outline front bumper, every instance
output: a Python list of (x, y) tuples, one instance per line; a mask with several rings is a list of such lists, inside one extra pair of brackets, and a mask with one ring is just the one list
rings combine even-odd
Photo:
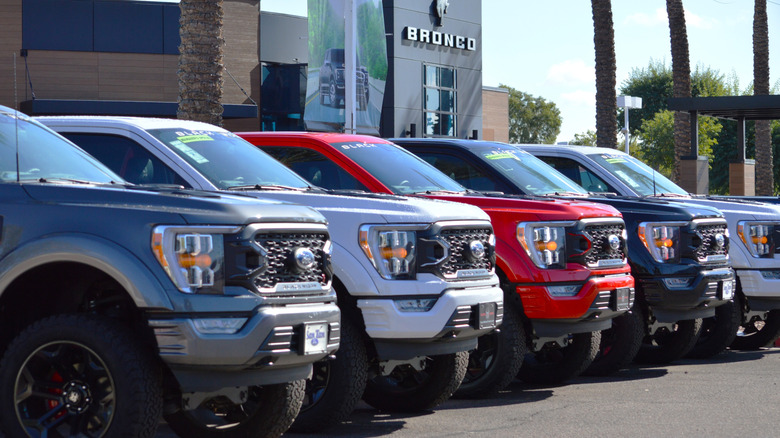
[[(314, 304), (258, 307), (252, 314), (246, 315), (248, 319), (241, 329), (233, 334), (203, 334), (196, 326), (194, 321), (199, 318), (213, 318), (218, 316), (233, 317), (239, 315), (189, 314), (149, 314), (148, 319), (157, 341), (160, 356), (178, 380), (183, 392), (210, 391), (229, 386), (238, 386), (272, 384), (305, 378), (311, 374), (312, 363), (333, 353), (338, 349), (340, 338), (340, 311), (336, 303), (320, 303)], [(309, 354), (304, 353), (305, 325), (314, 327), (322, 323), (327, 329), (327, 340), (323, 350)]]
[(737, 269), (736, 272), (740, 282), (741, 289), (747, 300), (750, 309), (756, 311), (767, 311), (775, 309), (780, 309), (780, 270), (776, 269), (763, 269), (755, 270)]
[[(653, 277), (637, 279), (637, 300), (647, 304), (655, 317), (660, 322), (674, 322), (687, 319), (704, 318), (714, 316), (716, 307), (726, 303), (732, 298), (723, 298), (724, 283), (729, 282), (733, 285), (735, 280), (734, 272), (730, 267), (700, 271), (690, 282), (687, 286), (670, 288), (664, 280), (673, 277)], [(690, 276), (680, 278), (691, 278)]]
[[(381, 360), (395, 359), (400, 360), (420, 356), (447, 354), (476, 348), (476, 341), (478, 337), (493, 330), (503, 321), (503, 292), (496, 283), (480, 287), (451, 288), (440, 294), (432, 308), (424, 312), (403, 312), (399, 308), (395, 300), (405, 298), (397, 295), (391, 299), (384, 297), (358, 300), (358, 306), (362, 312), (368, 334), (373, 340)], [(489, 322), (480, 323), (480, 311), (495, 312), (488, 316)], [(415, 296), (412, 298), (435, 298), (435, 296)]]

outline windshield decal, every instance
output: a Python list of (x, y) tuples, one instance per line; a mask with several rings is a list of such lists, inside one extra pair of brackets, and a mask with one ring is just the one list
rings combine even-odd
[[(203, 164), (209, 162), (209, 160), (179, 140), (175, 140), (170, 142), (170, 144), (182, 153), (186, 155), (192, 159), (199, 164)], [(212, 140), (210, 136), (208, 140)], [(191, 137), (196, 137), (194, 136), (188, 136)], [(180, 140), (182, 137), (179, 137)]]
[(185, 135), (177, 137), (178, 140), (183, 143), (187, 143), (199, 141), (213, 141), (213, 138), (208, 135), (204, 134), (194, 134), (192, 135)]
[(375, 144), (363, 143), (356, 143), (354, 144), (341, 144), (340, 147), (345, 150), (349, 149), (370, 148), (375, 148), (379, 146)]
[(494, 151), (489, 154), (485, 155), (485, 158), (489, 160), (508, 159), (516, 159), (520, 159), (513, 154), (515, 153), (509, 152), (504, 152)]

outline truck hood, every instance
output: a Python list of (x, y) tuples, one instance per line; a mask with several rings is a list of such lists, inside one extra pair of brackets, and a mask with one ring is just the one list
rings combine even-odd
[(610, 206), (579, 199), (548, 198), (529, 196), (499, 195), (474, 196), (464, 195), (434, 195), (425, 195), (425, 198), (458, 202), (476, 206), (489, 211), (499, 211), (505, 214), (517, 213), (524, 216), (523, 221), (558, 220), (563, 220), (567, 221), (598, 217), (621, 217), (620, 212)]
[(704, 197), (692, 197), (683, 201), (686, 203), (716, 208), (724, 213), (729, 222), (741, 220), (780, 221), (780, 206), (759, 202), (747, 200), (723, 200)]
[[(154, 189), (139, 187), (45, 184), (32, 183), (22, 185), (30, 197), (38, 202), (55, 205), (70, 206), (81, 206), (95, 209), (96, 214), (122, 214), (121, 210), (140, 210), (157, 212), (160, 217), (160, 222), (219, 225), (237, 225), (266, 222), (325, 223), (325, 218), (316, 211), (308, 207), (273, 200), (193, 190)], [(103, 209), (105, 213), (99, 213), (97, 209)]]
[(426, 199), (367, 193), (350, 195), (339, 195), (309, 192), (283, 191), (251, 191), (246, 193), (250, 193), (258, 197), (267, 198), (311, 206), (320, 212), (333, 224), (343, 226), (350, 222), (358, 224), (371, 223), (404, 223), (425, 224), (439, 221), (458, 220), (489, 220), (488, 215), (478, 208), (442, 201), (434, 201)]
[(612, 206), (622, 213), (626, 220), (633, 219), (644, 221), (682, 221), (686, 222), (694, 219), (723, 217), (722, 213), (716, 208), (700, 204), (654, 198), (616, 197), (605, 196), (594, 196), (587, 199), (592, 201), (607, 204)]

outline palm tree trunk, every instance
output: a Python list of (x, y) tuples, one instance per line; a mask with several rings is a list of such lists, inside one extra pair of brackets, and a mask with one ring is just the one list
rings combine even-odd
[(596, 81), (596, 127), (597, 147), (617, 148), (617, 113), (616, 90), (616, 62), (613, 21), (611, 7), (611, 0), (592, 0), (592, 10), (594, 26), (595, 65)]
[[(769, 50), (767, 9), (767, 0), (755, 0), (753, 28), (754, 80), (754, 95), (769, 95)], [(773, 163), (770, 122), (769, 120), (756, 120), (755, 125), (756, 195), (773, 195), (774, 191), (773, 170)]]
[[(686, 25), (682, 0), (667, 0), (666, 2), (670, 33), (673, 80), (673, 98), (691, 98), (690, 61)], [(676, 183), (680, 181), (680, 158), (690, 154), (690, 115), (686, 112), (675, 112), (674, 117), (675, 166), (673, 170), (673, 178)]]
[(223, 0), (180, 0), (180, 34), (181, 40), (178, 71), (179, 99), (177, 114), (178, 119), (196, 120), (218, 125), (222, 124), (223, 109), (221, 104), (223, 84), (223, 50), (224, 40), (222, 35), (223, 15)]

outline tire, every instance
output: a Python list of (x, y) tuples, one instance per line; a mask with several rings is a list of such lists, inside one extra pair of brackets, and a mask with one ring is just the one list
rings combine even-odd
[(714, 317), (707, 318), (703, 319), (701, 333), (696, 344), (686, 357), (697, 359), (707, 359), (723, 352), (732, 344), (736, 337), (742, 320), (742, 310), (741, 301), (738, 294), (735, 294), (734, 300), (716, 308), (716, 313)]
[(744, 323), (739, 329), (737, 335), (731, 344), (730, 348), (736, 350), (757, 350), (761, 348), (771, 346), (780, 336), (780, 310), (771, 310), (764, 321), (752, 321), (748, 323)]
[(468, 352), (460, 352), (452, 354), (439, 355), (426, 358), (424, 369), (418, 372), (409, 365), (397, 366), (389, 376), (378, 376), (368, 381), (363, 399), (367, 403), (376, 409), (392, 412), (419, 412), (433, 409), (450, 398), (453, 393), (457, 390), (465, 374), (468, 361)]
[(640, 349), (635, 358), (635, 362), (649, 364), (666, 364), (684, 357), (695, 345), (698, 339), (701, 329), (702, 323), (700, 319), (678, 321), (675, 325), (675, 329), (671, 332), (661, 328), (654, 336), (646, 336)]
[(365, 344), (360, 330), (346, 318), (342, 317), (340, 346), (334, 360), (325, 360), (315, 363), (312, 378), (306, 381), (305, 397), (301, 410), (290, 429), (296, 432), (319, 432), (347, 420), (362, 396), (366, 385), (368, 369), (368, 362)]
[(633, 309), (613, 319), (611, 328), (601, 332), (601, 339), (597, 356), (583, 374), (590, 376), (606, 376), (614, 373), (623, 368), (627, 367), (634, 359), (642, 344), (645, 334), (645, 325), (641, 311)]
[(481, 336), (478, 341), (478, 347), (469, 353), (468, 366), (462, 382), (454, 396), (460, 398), (482, 398), (490, 396), (507, 387), (514, 379), (520, 367), (527, 352), (525, 333), (518, 311), (508, 306), (507, 311), (504, 315), (500, 330)]
[(565, 347), (544, 347), (541, 351), (528, 353), (524, 360), (517, 377), (527, 383), (540, 384), (557, 384), (578, 376), (588, 368), (598, 354), (601, 336), (601, 332), (571, 334), (570, 343)]
[(79, 436), (154, 437), (162, 411), (162, 374), (157, 358), (137, 340), (137, 335), (119, 323), (97, 315), (71, 314), (48, 317), (25, 328), (10, 344), (0, 365), (0, 423), (5, 436), (11, 438), (31, 436)]
[(195, 410), (181, 410), (174, 413), (165, 415), (165, 419), (172, 430), (181, 437), (215, 438), (219, 437), (242, 438), (277, 438), (289, 429), (300, 409), (304, 396), (305, 380), (299, 380), (281, 384), (249, 387), (247, 401), (241, 404), (236, 404), (223, 396), (207, 399)]

